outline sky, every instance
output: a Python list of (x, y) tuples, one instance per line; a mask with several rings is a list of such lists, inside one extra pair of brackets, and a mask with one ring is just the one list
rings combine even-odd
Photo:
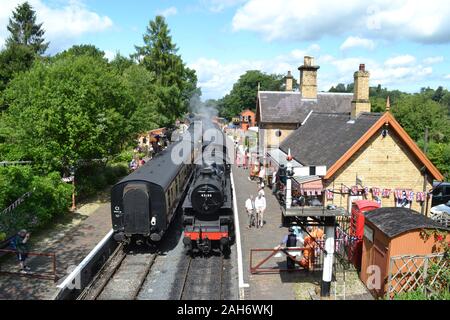
[[(174, 42), (179, 46), (179, 53), (188, 66), (196, 70), (204, 99), (221, 98), (230, 91), (234, 83), (248, 70), (261, 70), (268, 73), (286, 74), (289, 70), (299, 79), (298, 67), (303, 64), (303, 56), (308, 55), (315, 57), (316, 64), (320, 66), (318, 81), (319, 90), (327, 92), (332, 85), (353, 82), (353, 74), (363, 62), (371, 73), (371, 84), (416, 93), (420, 88), (429, 86), (435, 88), (440, 85), (450, 90), (450, 0), (374, 0), (370, 1), (356, 0), (337, 1), (333, 0), (97, 0), (29, 0), (46, 32), (45, 36), (51, 43), (48, 53), (53, 54), (68, 48), (75, 44), (92, 44), (104, 51), (110, 60), (118, 52), (126, 56), (134, 52), (134, 45), (141, 45), (144, 32), (150, 20), (159, 14), (166, 17)], [(0, 0), (0, 47), (8, 35), (6, 27), (12, 11), (23, 0)]]

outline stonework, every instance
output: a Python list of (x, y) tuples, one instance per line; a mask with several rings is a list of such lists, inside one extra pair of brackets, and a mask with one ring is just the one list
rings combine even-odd
[[(336, 173), (332, 179), (325, 181), (324, 185), (326, 189), (332, 189), (336, 192), (340, 192), (342, 184), (350, 188), (356, 184), (356, 177), (362, 180), (363, 186), (372, 187), (376, 187), (382, 189), (404, 189), (411, 190), (415, 192), (422, 192), (423, 188), (424, 178), (421, 172), (421, 164), (398, 137), (396, 133), (392, 132), (385, 139), (380, 134), (373, 137)], [(348, 195), (335, 194), (334, 200), (327, 202), (346, 208), (347, 210), (351, 209)], [(395, 207), (396, 204), (393, 192), (389, 198), (382, 198), (382, 207)], [(421, 204), (417, 202), (415, 196), (412, 202), (411, 209), (421, 212)], [(428, 177), (427, 186), (427, 190), (430, 190), (432, 186), (432, 179)], [(367, 200), (374, 200), (371, 192)], [(431, 201), (428, 201), (428, 207), (426, 211), (428, 214)]]
[(352, 112), (351, 114), (352, 118), (356, 118), (361, 112), (371, 112), (371, 107), (369, 95), (369, 85), (370, 73), (367, 71), (363, 71), (361, 70), (354, 73), (354, 100), (352, 103)]
[[(278, 148), (281, 143), (298, 127), (296, 125), (282, 124), (268, 124), (261, 128), (260, 129), (260, 139), (261, 145), (269, 149), (274, 148)], [(277, 133), (281, 133), (281, 135), (277, 137)]]

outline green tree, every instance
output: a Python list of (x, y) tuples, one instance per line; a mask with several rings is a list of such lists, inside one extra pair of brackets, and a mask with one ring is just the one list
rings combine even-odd
[(246, 109), (255, 110), (256, 106), (257, 92), (259, 83), (261, 91), (280, 91), (284, 84), (284, 75), (267, 74), (257, 70), (251, 70), (242, 75), (239, 80), (235, 83), (231, 92), (219, 101), (219, 107), (220, 115), (229, 119), (237, 115), (242, 111)]
[(171, 124), (176, 119), (188, 111), (189, 102), (193, 94), (198, 93), (197, 86), (197, 78), (194, 71), (186, 67), (181, 58), (177, 53), (178, 49), (174, 43), (170, 34), (170, 30), (163, 16), (156, 16), (155, 20), (151, 21), (143, 37), (144, 46), (136, 46), (136, 53), (131, 56), (155, 76), (155, 82), (154, 91), (156, 96), (159, 101), (154, 101), (157, 107), (159, 112), (164, 115), (165, 120), (163, 119), (165, 125)]
[(16, 77), (4, 93), (4, 97), (9, 106), (4, 116), (4, 123), (0, 131), (5, 142), (4, 146), (0, 150), (3, 159), (29, 159), (46, 172), (57, 171), (68, 173), (70, 166), (77, 165), (79, 160), (99, 159), (118, 153), (121, 145), (131, 137), (133, 129), (129, 122), (135, 108), (120, 78), (111, 71), (107, 63), (89, 56), (80, 56), (57, 60), (53, 63), (37, 62), (31, 70)]
[(158, 112), (157, 98), (154, 91), (155, 83), (154, 85), (155, 75), (147, 70), (146, 68), (141, 65), (131, 65), (124, 71), (122, 76), (124, 84), (128, 91), (128, 94), (136, 106), (136, 109), (131, 118), (131, 124), (133, 127), (133, 132), (143, 132), (158, 128), (159, 124), (167, 121), (163, 114)]
[(135, 64), (133, 60), (129, 58), (122, 56), (119, 52), (110, 63), (110, 65), (113, 69), (115, 71), (120, 75), (122, 75), (127, 69)]
[[(28, 70), (32, 65), (35, 59), (35, 54), (31, 48), (23, 45), (12, 44), (4, 50), (0, 52), (0, 93), (4, 90), (9, 82), (13, 79), (15, 75)], [(2, 107), (0, 102), (0, 104), (0, 110)]]
[(49, 45), (43, 37), (45, 32), (42, 28), (42, 24), (36, 24), (36, 13), (28, 2), (25, 2), (18, 6), (13, 13), (13, 17), (9, 19), (9, 23), (7, 28), (11, 35), (9, 37), (6, 41), (7, 47), (14, 45), (22, 45), (31, 47), (35, 53), (41, 55), (45, 53)]
[(104, 62), (107, 62), (107, 59), (105, 57), (105, 52), (99, 49), (93, 45), (75, 45), (70, 48), (69, 49), (57, 54), (54, 58), (57, 59), (63, 59), (69, 57), (86, 56), (90, 56), (97, 59), (104, 60)]

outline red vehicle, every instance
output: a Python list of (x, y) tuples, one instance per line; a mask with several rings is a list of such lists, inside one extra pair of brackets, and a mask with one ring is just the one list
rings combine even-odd
[(362, 248), (362, 241), (364, 233), (365, 213), (376, 209), (380, 208), (380, 204), (376, 202), (367, 200), (362, 200), (353, 202), (350, 229), (350, 235), (354, 240), (349, 247), (348, 254), (349, 258), (357, 269), (357, 270), (361, 270)]

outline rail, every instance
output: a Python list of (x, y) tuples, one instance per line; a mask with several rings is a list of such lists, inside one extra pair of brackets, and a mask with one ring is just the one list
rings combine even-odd
[[(28, 252), (28, 257), (47, 257), (52, 259), (52, 271), (50, 272), (39, 273), (31, 272), (24, 273), (20, 272), (14, 272), (10, 271), (2, 270), (0, 265), (0, 274), (15, 275), (25, 277), (44, 279), (51, 280), (55, 282), (58, 280), (56, 265), (56, 253), (46, 253), (32, 252)], [(7, 254), (17, 254), (17, 251), (13, 250), (5, 249), (0, 249), (0, 253)]]

